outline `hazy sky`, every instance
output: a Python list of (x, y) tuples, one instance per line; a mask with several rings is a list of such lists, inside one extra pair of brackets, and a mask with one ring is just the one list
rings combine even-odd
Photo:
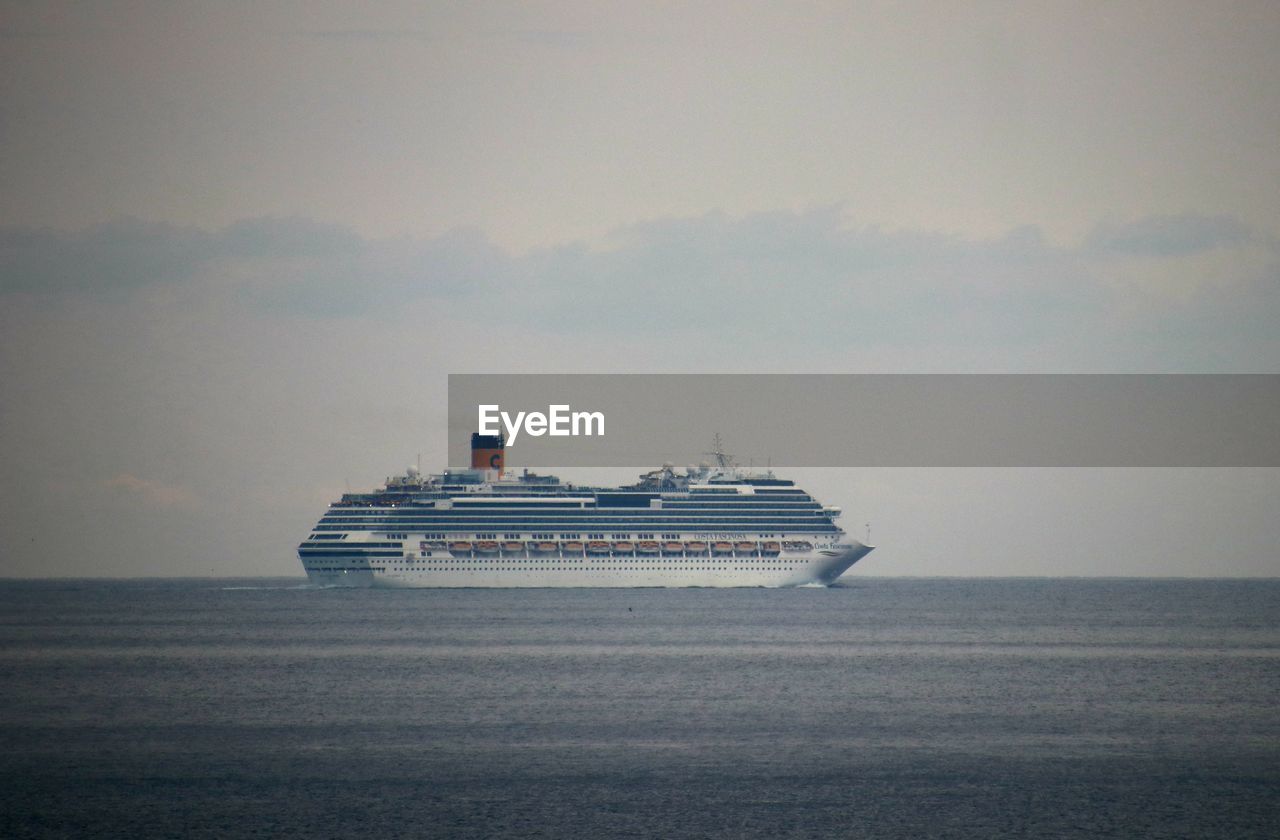
[[(492, 371), (763, 372), (1280, 372), (1280, 7), (1273, 3), (602, 3), (0, 2), (0, 507), (0, 575), (298, 573), (294, 545), (343, 486), (368, 487), (422, 454), (424, 467), (443, 461), (445, 374)], [(1277, 470), (808, 470), (800, 477), (882, 547), (858, 568), (865, 574), (1280, 574)]]

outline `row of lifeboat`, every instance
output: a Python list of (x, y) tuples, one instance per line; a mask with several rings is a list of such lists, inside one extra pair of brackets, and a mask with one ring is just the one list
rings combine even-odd
[(572, 540), (564, 541), (477, 540), (456, 540), (452, 541), (423, 541), (420, 545), (422, 550), (446, 550), (455, 556), (706, 556), (778, 556), (782, 550), (797, 551), (809, 551), (814, 547), (808, 541), (666, 541), (662, 542), (649, 540), (635, 541)]

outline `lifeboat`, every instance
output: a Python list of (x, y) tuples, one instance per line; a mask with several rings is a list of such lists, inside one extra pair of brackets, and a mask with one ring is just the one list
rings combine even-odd
[(703, 541), (689, 541), (684, 544), (685, 550), (690, 554), (694, 554), (703, 555), (707, 553), (707, 543)]
[(420, 544), (420, 550), (444, 550), (448, 548), (447, 542), (442, 541), (422, 541)]
[(560, 548), (564, 555), (582, 555), (584, 548), (584, 544), (580, 541), (568, 541), (560, 543)]
[(717, 541), (712, 544), (711, 549), (713, 555), (727, 555), (733, 553), (733, 544), (725, 541)]
[(735, 543), (734, 548), (735, 552), (739, 555), (755, 555), (757, 551), (757, 544), (752, 541), (739, 541)]
[(640, 541), (637, 545), (637, 552), (642, 555), (655, 555), (659, 553), (660, 549), (659, 543), (655, 541)]
[(502, 552), (508, 555), (519, 554), (523, 554), (525, 546), (525, 543), (521, 541), (516, 541), (504, 541), (502, 544)]
[(475, 550), (477, 554), (483, 554), (487, 555), (496, 554), (499, 549), (499, 544), (495, 541), (480, 541), (475, 544)]
[(586, 546), (586, 550), (587, 554), (598, 555), (607, 555), (610, 551), (610, 543), (603, 541), (589, 541)]
[(460, 554), (470, 554), (472, 550), (472, 543), (468, 541), (456, 541), (448, 543), (448, 550), (455, 555)]
[(553, 541), (541, 541), (528, 544), (530, 552), (542, 556), (553, 555), (557, 553), (559, 547), (557, 543)]
[(779, 542), (775, 541), (768, 541), (761, 544), (761, 554), (765, 556), (777, 556), (781, 550), (781, 546)]
[(662, 544), (662, 554), (668, 556), (681, 556), (684, 552), (684, 543), (677, 541), (669, 541)]
[(617, 541), (612, 544), (612, 550), (615, 555), (630, 555), (634, 554), (634, 544), (629, 541)]

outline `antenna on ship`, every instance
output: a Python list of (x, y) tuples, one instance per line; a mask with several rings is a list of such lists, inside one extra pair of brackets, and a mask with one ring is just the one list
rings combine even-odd
[(713, 450), (707, 454), (713, 455), (722, 470), (726, 470), (731, 468), (731, 457), (724, 452), (720, 434), (718, 432), (713, 435)]

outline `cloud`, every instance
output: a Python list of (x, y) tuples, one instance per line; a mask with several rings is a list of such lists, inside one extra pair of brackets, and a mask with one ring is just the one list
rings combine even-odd
[(297, 217), (280, 218), (264, 217), (239, 221), (225, 228), (214, 237), (215, 250), (225, 256), (248, 258), (330, 257), (358, 253), (368, 248), (366, 241), (348, 228)]
[(774, 211), (734, 217), (720, 211), (623, 227), (599, 244), (576, 242), (519, 254), (500, 248), (477, 229), (458, 229), (430, 238), (369, 239), (345, 227), (297, 217), (247, 219), (213, 232), (127, 219), (77, 232), (0, 229), (0, 291), (57, 294), (134, 293), (156, 285), (184, 284), (226, 296), (243, 309), (272, 317), (419, 319), (434, 330), (506, 325), (562, 337), (606, 340), (612, 335), (671, 337), (698, 335), (725, 341), (782, 341), (809, 348), (945, 345), (993, 349), (1026, 348), (1053, 342), (1066, 345), (1121, 328), (1159, 335), (1165, 319), (1179, 319), (1182, 333), (1223, 329), (1242, 313), (1280, 317), (1273, 281), (1280, 260), (1275, 249), (1230, 216), (1161, 216), (1099, 226), (1081, 247), (1054, 245), (1032, 224), (993, 238), (965, 238), (931, 231), (886, 229), (853, 223), (846, 207), (828, 206), (802, 212)]
[(1097, 225), (1088, 237), (1087, 246), (1093, 253), (1132, 256), (1152, 256), (1161, 257), (1190, 255), (1217, 248), (1247, 243), (1254, 239), (1254, 233), (1234, 216), (1226, 215), (1209, 216), (1192, 214), (1177, 215), (1157, 215), (1122, 224), (1104, 223)]
[(874, 227), (850, 227), (841, 208), (829, 207), (801, 213), (771, 212), (736, 218), (717, 212), (694, 218), (662, 220), (621, 230), (603, 249), (565, 248), (529, 256), (517, 265), (529, 291), (519, 299), (541, 322), (563, 332), (683, 331), (738, 336), (745, 342), (766, 339), (825, 346), (844, 346), (867, 342), (905, 343), (925, 337), (966, 334), (1021, 341), (1030, 331), (1055, 328), (1063, 318), (1100, 304), (1088, 297), (1089, 278), (1072, 255), (1050, 246), (1035, 228), (1023, 228), (996, 240), (967, 240), (929, 231), (884, 231)]
[(7, 40), (17, 41), (30, 40), (36, 41), (47, 40), (56, 40), (98, 37), (111, 31), (105, 27), (83, 26), (61, 26), (57, 28), (20, 28), (0, 27), (0, 41)]
[(101, 487), (127, 497), (138, 500), (150, 506), (161, 508), (191, 508), (196, 506), (197, 499), (193, 492), (182, 486), (149, 479), (140, 478), (129, 473), (121, 473), (101, 483)]
[(356, 42), (373, 42), (378, 43), (407, 40), (432, 40), (441, 38), (441, 34), (419, 29), (366, 29), (346, 28), (340, 29), (293, 30), (278, 32), (280, 36), (308, 39)]
[(522, 43), (543, 47), (560, 48), (580, 48), (591, 45), (600, 39), (600, 33), (559, 29), (521, 29), (506, 31), (498, 31), (494, 34), (501, 36), (506, 35), (514, 38)]
[(126, 218), (74, 232), (16, 227), (0, 227), (0, 293), (15, 292), (55, 294), (71, 292), (112, 292), (162, 283), (184, 282), (209, 265), (248, 260), (333, 259), (358, 253), (366, 247), (364, 241), (348, 229), (297, 217), (247, 219), (215, 232)]
[(200, 263), (212, 257), (214, 237), (202, 231), (125, 218), (81, 231), (72, 232), (12, 227), (0, 228), (0, 292), (40, 292), (47, 293), (112, 290), (146, 285), (163, 279), (186, 280)]
[(430, 239), (363, 240), (346, 231), (334, 231), (334, 239), (348, 242), (348, 247), (334, 248), (322, 237), (300, 236), (293, 240), (289, 255), (279, 254), (279, 244), (250, 262), (232, 258), (209, 268), (234, 287), (241, 300), (252, 309), (275, 315), (333, 317), (389, 316), (408, 304), (422, 300), (453, 301), (457, 299), (492, 295), (494, 301), (511, 286), (513, 259), (476, 230), (458, 229)]

